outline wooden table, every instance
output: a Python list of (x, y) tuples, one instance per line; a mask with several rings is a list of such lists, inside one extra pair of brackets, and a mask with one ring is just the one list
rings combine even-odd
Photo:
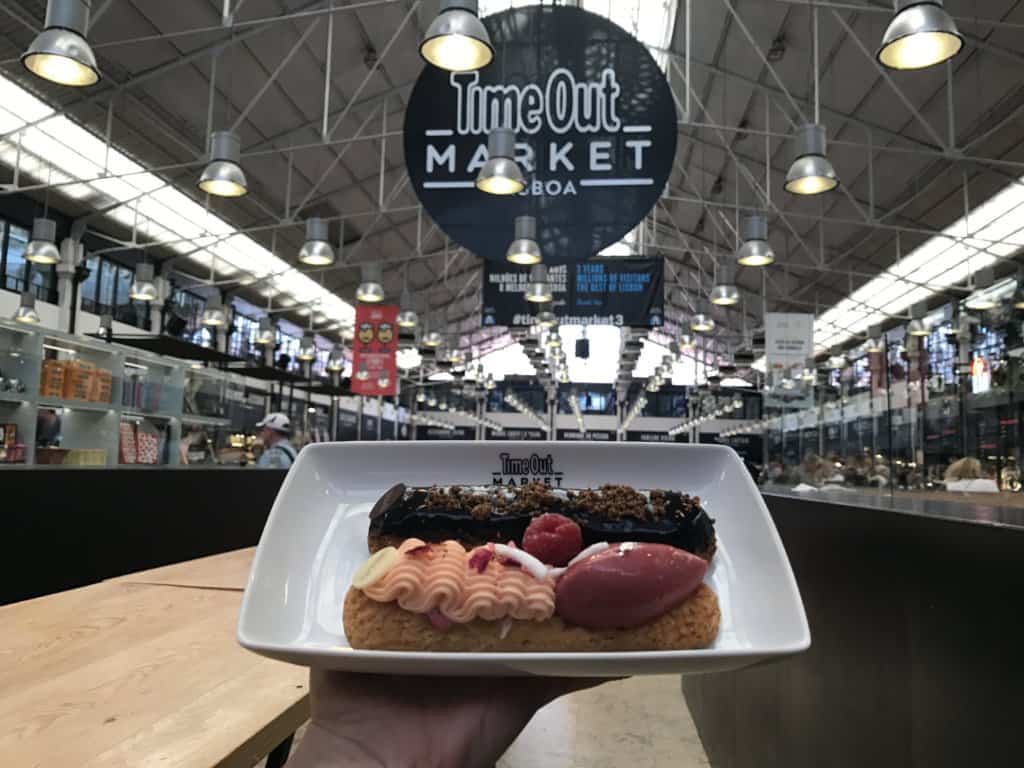
[(237, 646), (235, 631), (240, 601), (254, 550), (246, 549), (136, 574), (0, 608), (0, 754), (4, 765), (26, 768), (156, 767), (167, 768), (250, 767), (282, 743), (308, 718), (307, 670), (259, 657)]

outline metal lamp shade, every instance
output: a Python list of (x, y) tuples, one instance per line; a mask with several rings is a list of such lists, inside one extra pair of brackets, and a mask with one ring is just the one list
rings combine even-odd
[(414, 310), (408, 309), (402, 309), (397, 316), (397, 323), (401, 328), (410, 329), (415, 328), (418, 322), (418, 315)]
[(26, 291), (21, 294), (19, 304), (13, 316), (13, 320), (20, 323), (27, 324), (39, 324), (41, 321), (35, 306), (35, 295)]
[(929, 330), (922, 320), (918, 319), (913, 319), (908, 324), (907, 329), (907, 333), (912, 336), (919, 337), (923, 337), (929, 335)]
[(515, 133), (510, 128), (500, 127), (491, 130), (488, 139), (488, 159), (479, 171), (475, 183), (477, 189), (490, 194), (501, 195), (517, 194), (525, 188), (525, 181), (522, 172), (514, 158), (515, 144)]
[(24, 254), (26, 260), (37, 264), (50, 265), (58, 263), (60, 259), (60, 253), (55, 243), (56, 235), (56, 225), (53, 220), (46, 218), (36, 218), (33, 223), (31, 240), (27, 243)]
[(543, 311), (537, 315), (537, 324), (543, 329), (551, 329), (557, 325), (557, 319), (553, 312), (547, 311)]
[(924, 2), (902, 0), (898, 4), (899, 10), (884, 33), (877, 55), (878, 61), (888, 68), (900, 70), (914, 70), (933, 66), (953, 57), (962, 49), (963, 41), (954, 21), (944, 9), (941, 0), (931, 0)]
[(410, 329), (415, 328), (418, 323), (418, 316), (413, 307), (412, 297), (407, 290), (403, 290), (399, 304), (400, 310), (397, 316), (397, 323), (400, 328)]
[(708, 314), (700, 312), (693, 315), (691, 319), (690, 326), (691, 330), (697, 333), (711, 333), (715, 328), (715, 320)]
[(531, 216), (520, 216), (515, 219), (515, 238), (506, 252), (506, 260), (512, 263), (523, 265), (534, 265), (540, 263), (542, 259), (541, 251), (536, 239), (536, 219)]
[(256, 339), (256, 343), (260, 345), (271, 345), (275, 343), (275, 330), (269, 317), (265, 317), (260, 320)]
[(202, 325), (210, 327), (218, 327), (226, 325), (227, 321), (227, 315), (221, 299), (217, 294), (207, 299), (203, 312), (202, 319)]
[(560, 335), (556, 332), (552, 332), (548, 338), (546, 342), (547, 346), (553, 349), (561, 348), (562, 342)]
[(38, 34), (21, 57), (22, 64), (31, 72), (40, 78), (62, 85), (74, 87), (91, 86), (99, 81), (100, 76), (94, 53), (83, 36), (88, 27), (89, 5), (81, 0), (49, 0), (43, 31)]
[(548, 279), (548, 275), (546, 266), (542, 264), (535, 264), (530, 271), (530, 278), (527, 284), (524, 292), (524, 296), (527, 301), (534, 303), (546, 303), (552, 301), (553, 296)]
[(970, 295), (965, 301), (965, 308), (975, 311), (988, 311), (998, 307), (998, 302), (994, 296), (990, 293), (985, 291), (979, 291)]
[(425, 347), (437, 349), (443, 342), (443, 337), (437, 330), (429, 330), (423, 335), (422, 343)]
[(157, 299), (157, 289), (154, 280), (154, 268), (152, 264), (144, 263), (139, 263), (136, 268), (134, 279), (130, 287), (129, 294), (130, 298), (137, 301), (151, 302)]
[(361, 269), (361, 282), (357, 288), (356, 293), (357, 300), (366, 303), (380, 303), (385, 297), (384, 289), (382, 283), (382, 266), (378, 263), (369, 263), (363, 265)]
[(714, 304), (720, 306), (731, 306), (737, 304), (740, 300), (740, 295), (735, 278), (735, 269), (730, 265), (722, 264), (718, 270), (718, 276), (710, 294), (710, 301)]
[(803, 126), (797, 136), (797, 149), (795, 158), (788, 171), (784, 187), (789, 193), (801, 195), (813, 195), (827, 192), (838, 186), (839, 180), (833, 166), (826, 156), (825, 128), (818, 124), (808, 124)]
[(317, 350), (314, 337), (312, 333), (306, 333), (303, 337), (297, 357), (297, 359), (304, 362), (308, 362), (315, 359)]
[(220, 197), (239, 197), (247, 194), (248, 188), (247, 179), (240, 165), (240, 139), (233, 131), (216, 131), (211, 134), (210, 143), (210, 158), (198, 181), (198, 186), (203, 192)]
[(767, 231), (767, 219), (761, 214), (755, 214), (745, 218), (742, 223), (741, 234), (744, 241), (737, 252), (737, 261), (741, 266), (760, 267), (769, 265), (775, 261), (775, 254), (768, 240)]
[(477, 70), (490, 63), (495, 53), (487, 31), (477, 15), (478, 3), (474, 0), (442, 0), (440, 12), (427, 29), (420, 47), (421, 56), (429, 63), (441, 69), (458, 72)]
[(329, 266), (335, 262), (335, 252), (329, 241), (328, 223), (321, 218), (315, 217), (307, 220), (306, 225), (306, 239), (298, 254), (299, 262), (309, 266)]
[(692, 351), (695, 347), (693, 339), (691, 335), (686, 333), (680, 335), (679, 341), (680, 351)]

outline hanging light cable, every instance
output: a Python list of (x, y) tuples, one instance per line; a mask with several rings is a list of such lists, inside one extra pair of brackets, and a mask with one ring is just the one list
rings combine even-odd
[(768, 240), (768, 229), (766, 216), (760, 212), (746, 216), (741, 222), (741, 235), (744, 241), (737, 252), (737, 261), (740, 265), (752, 267), (762, 267), (772, 264), (775, 260), (775, 255), (771, 245)]
[(900, 70), (913, 70), (929, 67), (951, 58), (959, 53), (963, 45), (963, 39), (955, 23), (943, 7), (942, 0), (896, 0), (895, 5), (897, 12), (884, 33), (880, 47), (876, 55), (879, 62), (888, 68)]
[(514, 221), (514, 239), (506, 253), (506, 260), (512, 263), (522, 265), (532, 265), (540, 263), (542, 259), (541, 251), (537, 240), (537, 223), (534, 216), (517, 216)]
[(329, 241), (329, 231), (328, 222), (318, 217), (311, 217), (306, 222), (306, 236), (305, 241), (298, 254), (299, 262), (309, 266), (329, 266), (335, 262), (335, 252)]
[(488, 158), (479, 171), (475, 183), (477, 189), (490, 194), (501, 195), (519, 194), (525, 187), (525, 180), (518, 164), (514, 158), (516, 137), (514, 131), (507, 127), (496, 127), (491, 130), (488, 139)]
[(495, 54), (488, 32), (478, 16), (478, 0), (441, 0), (439, 13), (428, 27), (420, 46), (420, 54), (427, 62), (441, 69), (458, 72), (477, 70), (489, 64)]
[(44, 217), (34, 219), (32, 229), (32, 237), (25, 247), (24, 256), (26, 260), (37, 264), (46, 265), (57, 264), (60, 260), (60, 254), (55, 242), (56, 238), (56, 224), (54, 220)]
[(44, 28), (35, 38), (21, 57), (21, 61), (25, 68), (40, 78), (62, 85), (75, 87), (90, 86), (98, 82), (100, 75), (94, 54), (84, 36), (89, 25), (90, 2), (86, 0), (48, 0)]
[(248, 191), (247, 179), (240, 165), (240, 137), (232, 130), (221, 130), (211, 133), (209, 144), (209, 161), (203, 170), (197, 183), (200, 190), (214, 196), (234, 198), (246, 195)]

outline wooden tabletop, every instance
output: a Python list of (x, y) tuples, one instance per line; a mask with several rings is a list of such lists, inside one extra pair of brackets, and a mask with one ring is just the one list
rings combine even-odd
[(249, 549), (162, 568), (0, 608), (4, 639), (0, 644), (0, 750), (4, 765), (40, 768), (118, 766), (175, 768), (220, 766), (249, 768), (308, 718), (307, 670), (255, 656), (236, 644), (235, 629), (241, 597), (252, 553)]

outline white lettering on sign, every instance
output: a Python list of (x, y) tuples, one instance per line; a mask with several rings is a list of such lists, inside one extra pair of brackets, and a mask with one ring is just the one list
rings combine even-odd
[(618, 132), (623, 128), (617, 112), (617, 102), (621, 92), (614, 70), (606, 67), (597, 81), (578, 82), (570, 69), (558, 68), (551, 72), (543, 88), (537, 84), (517, 85), (479, 85), (479, 72), (451, 73), (450, 84), (456, 89), (458, 110), (456, 132), (460, 135), (486, 135), (496, 127), (509, 126), (518, 134), (532, 135), (541, 131), (546, 123), (553, 132), (563, 134), (572, 131), (583, 133)]
[[(519, 194), (523, 196), (576, 196), (578, 187), (628, 187), (651, 186), (655, 181), (647, 174), (647, 151), (653, 145), (649, 138), (629, 138), (619, 144), (604, 139), (553, 141), (547, 142), (547, 162), (537, 168), (537, 149), (527, 139), (546, 130), (556, 134), (650, 134), (652, 125), (624, 125), (618, 114), (618, 101), (622, 91), (613, 68), (604, 68), (597, 80), (581, 82), (565, 67), (551, 72), (544, 83), (481, 85), (479, 72), (451, 73), (449, 83), (456, 91), (457, 112), (455, 129), (433, 128), (425, 130), (426, 137), (485, 136), (496, 127), (509, 126), (522, 141), (515, 142), (515, 158), (527, 174), (542, 172), (550, 177), (531, 180)], [(472, 179), (488, 159), (487, 143), (483, 139), (466, 158), (469, 148), (453, 143), (443, 146), (428, 142), (425, 162), (427, 179), (422, 183), (425, 189), (460, 189), (473, 187)], [(446, 179), (429, 179), (435, 173), (446, 174)], [(583, 178), (565, 178), (578, 172)]]

